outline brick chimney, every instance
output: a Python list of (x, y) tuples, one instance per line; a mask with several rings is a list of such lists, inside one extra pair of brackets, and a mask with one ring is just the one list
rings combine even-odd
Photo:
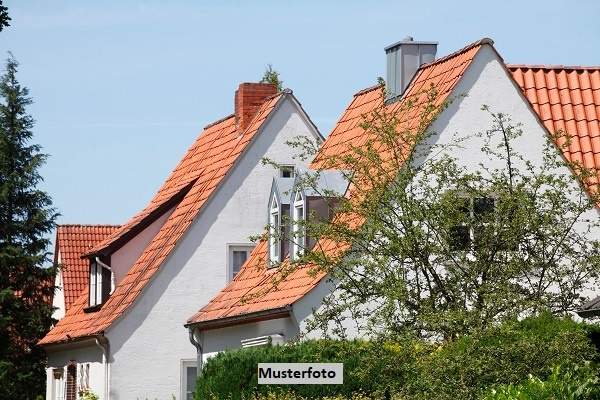
[(264, 103), (267, 98), (277, 93), (277, 89), (275, 85), (268, 83), (241, 83), (235, 93), (235, 115), (237, 128), (242, 131), (246, 129), (262, 104)]

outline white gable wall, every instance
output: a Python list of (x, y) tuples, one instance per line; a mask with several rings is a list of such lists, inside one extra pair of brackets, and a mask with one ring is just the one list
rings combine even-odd
[[(53, 319), (60, 320), (65, 314), (65, 301), (64, 290), (62, 269), (60, 269), (55, 277), (55, 290), (53, 298), (53, 302), (52, 306), (56, 309), (53, 312), (52, 317)], [(57, 262), (60, 266), (61, 260), (60, 251), (57, 251)]]
[(261, 164), (261, 159), (266, 156), (280, 163), (299, 165), (292, 157), (295, 152), (285, 143), (299, 135), (314, 137), (311, 128), (290, 99), (286, 98), (273, 113), (238, 164), (232, 171), (216, 194), (203, 209), (188, 231), (140, 297), (124, 316), (107, 331), (111, 347), (111, 399), (117, 400), (134, 399), (170, 399), (172, 395), (180, 399), (180, 360), (196, 360), (196, 351), (189, 341), (188, 332), (184, 325), (185, 321), (224, 287), (227, 280), (227, 244), (249, 242), (248, 237), (261, 232), (266, 224), (266, 209), (271, 181), (277, 172), (270, 166)]
[[(490, 46), (483, 46), (457, 86), (454, 92), (455, 99), (432, 125), (431, 130), (436, 133), (430, 140), (438, 144), (451, 143), (455, 136), (473, 135), (491, 128), (492, 121), (489, 114), (481, 109), (482, 105), (488, 105), (493, 112), (501, 112), (511, 117), (514, 123), (521, 123), (524, 135), (514, 142), (518, 152), (537, 165), (541, 165), (544, 145), (548, 134), (512, 79), (507, 73), (501, 60)], [(299, 332), (306, 338), (322, 338), (322, 332), (315, 331), (306, 333), (307, 324), (313, 310), (319, 307), (324, 296), (331, 292), (332, 284), (324, 278), (319, 285), (293, 305), (293, 323), (297, 322)], [(471, 169), (478, 169), (481, 162), (491, 165), (482, 150), (483, 138), (470, 138), (460, 149), (454, 148), (451, 153), (457, 158), (459, 163)], [(268, 330), (263, 321), (238, 326), (235, 332), (240, 333), (236, 339), (228, 335), (229, 344), (247, 338), (246, 331)], [(358, 333), (355, 321), (347, 320), (343, 322), (349, 337), (356, 337)], [(212, 330), (204, 333), (206, 339), (219, 336), (223, 330)], [(583, 293), (590, 298), (598, 294), (598, 288), (590, 288)], [(593, 210), (586, 217), (599, 218), (598, 210)], [(593, 232), (592, 237), (600, 238), (600, 232)], [(561, 157), (558, 149), (556, 157)], [(503, 166), (498, 162), (497, 167)]]

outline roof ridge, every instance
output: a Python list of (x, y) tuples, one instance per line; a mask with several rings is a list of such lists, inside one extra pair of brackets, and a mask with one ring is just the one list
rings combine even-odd
[(360, 90), (353, 95), (354, 97), (359, 96), (380, 88), (383, 87), (383, 84), (377, 84)]
[(68, 223), (64, 224), (58, 224), (55, 226), (60, 227), (118, 227), (122, 226), (119, 224), (71, 224)]
[(209, 128), (225, 121), (233, 117), (235, 117), (235, 114), (233, 113), (230, 114), (222, 118), (212, 122), (208, 124), (203, 127), (203, 130), (205, 130)]
[(490, 38), (485, 37), (468, 45), (460, 49), (448, 54), (429, 63), (422, 64), (419, 68), (420, 69), (434, 65), (439, 63), (444, 62), (465, 52), (477, 46), (485, 44), (492, 46), (494, 45), (494, 41)]
[(548, 70), (555, 69), (580, 70), (600, 70), (600, 65), (596, 66), (583, 66), (571, 65), (549, 64), (511, 64), (507, 63), (506, 66), (510, 69), (517, 69), (521, 68), (534, 69), (544, 69)]

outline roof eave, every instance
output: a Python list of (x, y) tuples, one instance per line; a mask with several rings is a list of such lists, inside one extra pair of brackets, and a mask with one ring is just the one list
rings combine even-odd
[(217, 329), (244, 324), (288, 317), (291, 315), (292, 308), (291, 304), (286, 306), (249, 313), (225, 317), (211, 320), (195, 322), (189, 322), (185, 324), (185, 327), (192, 329), (198, 329), (202, 331)]

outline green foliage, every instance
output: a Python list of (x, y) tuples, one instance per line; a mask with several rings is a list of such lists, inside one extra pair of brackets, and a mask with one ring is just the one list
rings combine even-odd
[(283, 82), (284, 81), (280, 80), (279, 74), (280, 73), (273, 69), (272, 64), (268, 64), (266, 69), (260, 82), (263, 83), (270, 83), (276, 86), (278, 92), (282, 91), (283, 89)]
[[(364, 393), (372, 398), (386, 398), (393, 396), (400, 399), (423, 400), (476, 400), (492, 386), (522, 382), (529, 374), (545, 379), (554, 365), (562, 365), (566, 368), (594, 358), (597, 354), (587, 335), (586, 327), (567, 319), (562, 319), (545, 314), (538, 317), (505, 324), (440, 345), (422, 340), (406, 340), (395, 342), (337, 341), (326, 340), (302, 342), (285, 346), (252, 348), (221, 353), (208, 361), (197, 384), (196, 399), (243, 399), (269, 394), (294, 398), (321, 398), (325, 396), (341, 396), (347, 398), (358, 393)], [(258, 362), (344, 362), (344, 385), (314, 385), (277, 386), (257, 385), (257, 366)]]
[(85, 389), (79, 392), (79, 399), (82, 400), (99, 400), (99, 396), (89, 389)]
[(534, 377), (530, 375), (527, 381), (514, 385), (513, 384), (505, 385), (499, 387), (491, 390), (483, 399), (486, 400), (595, 400), (600, 398), (600, 380), (598, 377), (598, 371), (587, 364), (581, 366), (563, 368), (557, 367), (553, 368), (552, 373), (544, 380)]
[(45, 352), (35, 345), (50, 328), (52, 309), (50, 302), (54, 291), (54, 268), (43, 268), (43, 264), (48, 260), (47, 250), (49, 243), (47, 236), (54, 227), (56, 214), (49, 196), (36, 187), (42, 179), (39, 170), (46, 158), (38, 145), (28, 143), (32, 138), (33, 118), (27, 114), (26, 107), (31, 104), (27, 88), (22, 87), (16, 79), (17, 63), (12, 57), (7, 60), (5, 73), (0, 80), (0, 271), (0, 371), (0, 399), (32, 399), (45, 391)]
[(0, 32), (6, 27), (10, 26), (9, 22), (11, 19), (9, 16), (7, 7), (3, 5), (3, 2), (4, 1), (0, 0)]
[(591, 360), (598, 355), (588, 337), (585, 327), (569, 319), (556, 318), (548, 314), (544, 314), (536, 318), (529, 318), (519, 322), (512, 322), (459, 338), (420, 358), (417, 366), (419, 379), (410, 383), (407, 392), (415, 399), (438, 399), (442, 400), (475, 399), (487, 388), (494, 385), (516, 383), (522, 380), (530, 374), (545, 378), (553, 366), (558, 365), (572, 366), (586, 360)]
[[(195, 399), (220, 398), (230, 398), (235, 400), (270, 392), (280, 393), (292, 390), (296, 395), (309, 398), (318, 398), (337, 395), (350, 396), (354, 393), (362, 391), (366, 393), (381, 394), (390, 386), (406, 380), (405, 375), (411, 372), (403, 367), (410, 367), (414, 362), (414, 348), (391, 344), (361, 341), (323, 341), (308, 341), (287, 346), (259, 347), (221, 353), (207, 362), (203, 371), (203, 375), (198, 381)], [(344, 385), (299, 385), (295, 386), (279, 385), (257, 385), (257, 364), (263, 362), (344, 362)], [(403, 364), (397, 361), (404, 360)]]
[[(477, 132), (461, 132), (441, 138), (428, 127), (447, 106), (433, 88), (420, 94), (427, 104), (417, 106), (409, 101), (380, 106), (362, 116), (361, 140), (348, 141), (331, 152), (317, 155), (318, 165), (322, 170), (340, 170), (350, 183), (351, 197), (341, 193), (328, 199), (338, 213), (330, 220), (308, 219), (303, 225), (305, 236), (339, 243), (344, 253), (322, 250), (333, 246), (305, 247), (303, 256), (295, 265), (311, 265), (312, 269), (327, 273), (336, 286), (314, 315), (308, 329), (333, 337), (345, 337), (343, 320), (351, 317), (365, 335), (393, 338), (398, 335), (417, 335), (435, 340), (441, 337), (447, 340), (525, 315), (535, 315), (546, 309), (557, 315), (565, 315), (578, 309), (585, 300), (581, 294), (600, 283), (600, 241), (588, 233), (600, 229), (600, 219), (591, 217), (600, 201), (600, 191), (585, 191), (580, 182), (592, 183), (599, 171), (585, 168), (578, 162), (564, 162), (555, 143), (567, 147), (570, 138), (561, 131), (535, 149), (539, 157), (521, 153), (528, 135), (538, 135), (542, 132), (524, 132), (519, 122), (483, 107), (481, 112), (489, 118), (489, 129)], [(318, 179), (306, 179), (306, 186), (319, 194)], [(464, 154), (480, 154), (479, 164)], [(304, 153), (309, 154), (314, 148), (308, 147)]]

